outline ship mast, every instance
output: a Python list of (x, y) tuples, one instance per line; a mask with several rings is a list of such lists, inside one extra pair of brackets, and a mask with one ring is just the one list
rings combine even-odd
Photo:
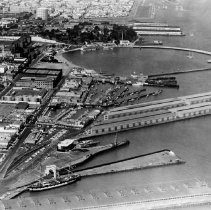
[(116, 147), (117, 145), (117, 133), (116, 132), (114, 143)]

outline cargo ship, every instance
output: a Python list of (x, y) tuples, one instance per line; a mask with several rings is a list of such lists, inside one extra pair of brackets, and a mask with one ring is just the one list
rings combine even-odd
[(67, 185), (71, 184), (75, 182), (76, 182), (81, 179), (80, 175), (73, 174), (69, 174), (64, 176), (59, 176), (55, 178), (49, 179), (45, 179), (42, 181), (37, 182), (28, 187), (28, 190), (31, 192), (41, 191), (48, 190), (56, 188)]

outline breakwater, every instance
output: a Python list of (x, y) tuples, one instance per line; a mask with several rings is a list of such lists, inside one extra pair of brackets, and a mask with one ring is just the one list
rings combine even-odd
[(211, 52), (209, 51), (202, 50), (198, 49), (186, 48), (179, 47), (167, 46), (149, 45), (145, 45), (141, 46), (142, 45), (136, 45), (138, 46), (133, 46), (133, 48), (148, 49), (157, 49), (172, 50), (184, 51), (196, 53), (203, 54), (211, 56)]
[(164, 76), (173, 75), (184, 74), (197, 72), (210, 71), (211, 69), (211, 68), (199, 68), (201, 69), (196, 69), (182, 70), (174, 71), (165, 73), (153, 74), (148, 75), (149, 78), (151, 78), (159, 76)]

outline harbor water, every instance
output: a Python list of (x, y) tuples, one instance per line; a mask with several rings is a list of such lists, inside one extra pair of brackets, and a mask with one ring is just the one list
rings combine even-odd
[[(118, 134), (118, 139), (122, 140), (126, 139), (130, 140), (130, 146), (111, 151), (98, 156), (81, 167), (88, 167), (112, 161), (165, 149), (169, 149), (173, 151), (187, 163), (185, 164), (167, 167), (121, 173), (90, 177), (85, 178), (74, 184), (53, 190), (39, 193), (27, 193), (23, 196), (32, 196), (57, 195), (66, 193), (81, 192), (86, 192), (94, 190), (114, 188), (119, 188), (138, 185), (145, 186), (158, 183), (174, 183), (178, 181), (199, 179), (200, 180), (205, 180), (211, 188), (211, 165), (210, 161), (211, 157), (211, 116), (205, 116), (188, 120), (127, 131)], [(104, 72), (109, 74), (113, 73), (117, 75), (128, 76), (134, 72), (138, 73), (151, 74), (189, 69), (194, 69), (207, 67), (211, 66), (207, 62), (210, 58), (209, 56), (193, 53), (191, 59), (188, 52), (166, 50), (121, 48), (110, 51), (98, 51), (86, 52), (82, 54), (80, 52), (68, 53), (63, 56), (77, 65)], [(169, 4), (167, 10), (160, 7), (161, 1), (150, 0), (156, 4), (156, 12), (155, 21), (167, 23), (174, 25), (180, 26), (186, 35), (185, 37), (154, 37), (154, 39), (162, 40), (164, 45), (171, 46), (186, 47), (211, 51), (211, 28), (210, 17), (211, 1), (207, 0), (186, 0), (180, 1), (183, 7), (183, 11), (176, 11), (174, 6)], [(154, 100), (210, 91), (211, 91), (211, 71), (200, 72), (177, 75), (178, 82), (181, 88), (177, 89), (164, 89), (163, 94), (147, 100)], [(114, 140), (114, 135), (108, 135), (97, 137), (96, 140), (106, 144)], [(201, 207), (196, 208), (201, 210)]]

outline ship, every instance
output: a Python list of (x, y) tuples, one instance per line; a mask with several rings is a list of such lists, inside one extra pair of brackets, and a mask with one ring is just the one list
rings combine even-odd
[(42, 181), (37, 182), (29, 186), (28, 189), (31, 192), (36, 192), (41, 191), (48, 190), (60, 187), (71, 184), (80, 180), (81, 178), (81, 176), (76, 174), (67, 174), (69, 175), (59, 176), (55, 178), (49, 179), (45, 179)]
[(103, 46), (103, 50), (113, 50), (114, 48), (115, 47), (109, 46)]
[(76, 139), (66, 139), (62, 141), (57, 145), (57, 151), (59, 151), (63, 152), (68, 151), (72, 149), (76, 146), (76, 143), (74, 143), (78, 140)]
[(91, 140), (85, 140), (78, 142), (78, 143), (73, 149), (73, 150), (78, 149), (86, 148), (90, 147), (95, 146), (100, 143), (98, 141), (94, 141), (90, 139)]
[(145, 84), (142, 82), (135, 82), (137, 83), (133, 83), (132, 86), (143, 86)]

